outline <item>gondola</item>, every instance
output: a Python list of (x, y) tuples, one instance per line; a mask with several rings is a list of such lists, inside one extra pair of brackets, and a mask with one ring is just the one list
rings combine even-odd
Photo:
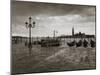
[(88, 47), (88, 42), (84, 39), (83, 43), (83, 47), (86, 47), (84, 48)]
[(41, 41), (35, 41), (31, 44), (36, 45), (40, 45), (41, 43)]
[(82, 40), (78, 40), (80, 41), (76, 42), (76, 47), (78, 47), (82, 46)]
[(71, 42), (67, 42), (67, 45), (70, 47), (75, 46), (76, 41), (75, 40)]
[(57, 39), (42, 39), (41, 42), (41, 47), (51, 47), (56, 46), (60, 46), (60, 41)]
[(96, 45), (95, 41), (91, 40), (90, 43), (91, 47), (95, 47)]

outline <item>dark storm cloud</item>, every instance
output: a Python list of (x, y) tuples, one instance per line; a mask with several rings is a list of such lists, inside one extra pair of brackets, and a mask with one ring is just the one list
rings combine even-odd
[(23, 16), (33, 14), (35, 15), (40, 14), (46, 14), (52, 16), (60, 15), (71, 14), (79, 14), (83, 16), (91, 16), (95, 15), (95, 11), (94, 13), (95, 10), (95, 7), (91, 6), (93, 7), (87, 6), (77, 5), (73, 5), (59, 4), (61, 5), (53, 3), (52, 4), (48, 3), (44, 3), (32, 2), (28, 2), (18, 1), (14, 1), (12, 4), (12, 9), (14, 10), (14, 14), (17, 15), (17, 14)]

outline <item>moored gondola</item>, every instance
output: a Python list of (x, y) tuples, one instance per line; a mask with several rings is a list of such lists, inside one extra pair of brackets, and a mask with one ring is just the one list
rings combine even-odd
[(76, 42), (75, 40), (71, 42), (67, 42), (67, 45), (70, 47), (75, 46)]
[(97, 46), (96, 45), (95, 41), (91, 40), (90, 42), (90, 46), (93, 47)]
[(83, 47), (86, 47), (84, 48), (88, 47), (88, 40), (87, 42), (84, 38), (83, 45)]
[(47, 47), (56, 46), (60, 46), (60, 41), (57, 39), (42, 39), (41, 42), (41, 47)]
[(36, 45), (40, 45), (41, 43), (41, 41), (35, 41), (31, 44)]
[(82, 40), (78, 40), (80, 41), (76, 42), (76, 47), (78, 47), (82, 46)]

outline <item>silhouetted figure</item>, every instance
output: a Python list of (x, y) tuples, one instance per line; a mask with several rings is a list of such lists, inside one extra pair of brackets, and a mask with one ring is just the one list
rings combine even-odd
[(75, 46), (76, 42), (75, 40), (72, 42), (67, 42), (67, 45), (70, 47)]
[(87, 48), (86, 47), (88, 46), (88, 42), (84, 39), (83, 43), (83, 47)]
[(78, 47), (82, 46), (82, 40), (80, 40), (76, 43), (76, 47)]
[(91, 47), (95, 47), (96, 45), (95, 41), (91, 40), (90, 43)]

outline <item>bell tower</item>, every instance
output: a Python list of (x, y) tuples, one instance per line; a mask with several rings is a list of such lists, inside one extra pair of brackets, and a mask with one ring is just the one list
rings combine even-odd
[(74, 36), (74, 27), (72, 27), (72, 36)]

